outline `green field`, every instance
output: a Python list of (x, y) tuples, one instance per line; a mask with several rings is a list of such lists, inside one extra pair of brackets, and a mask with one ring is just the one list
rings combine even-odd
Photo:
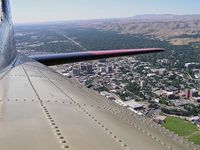
[(183, 136), (196, 144), (199, 144), (200, 146), (200, 131), (199, 131), (197, 126), (183, 119), (182, 119), (175, 117), (168, 116), (165, 120), (165, 123), (162, 125), (166, 128), (181, 136)]
[(198, 130), (197, 126), (196, 126), (193, 124), (187, 121), (186, 121), (183, 119), (178, 118), (174, 117), (167, 117), (165, 120), (165, 122), (164, 127), (174, 132), (175, 133), (176, 133), (181, 136), (187, 136)]
[(196, 135), (193, 135), (189, 137), (188, 138), (188, 139), (196, 144), (200, 145), (200, 134)]

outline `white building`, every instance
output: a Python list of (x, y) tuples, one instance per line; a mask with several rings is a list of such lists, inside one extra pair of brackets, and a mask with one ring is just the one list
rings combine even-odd
[(132, 100), (124, 102), (125, 104), (131, 108), (135, 109), (136, 110), (144, 109), (143, 108), (143, 104), (141, 104), (135, 101), (135, 100)]

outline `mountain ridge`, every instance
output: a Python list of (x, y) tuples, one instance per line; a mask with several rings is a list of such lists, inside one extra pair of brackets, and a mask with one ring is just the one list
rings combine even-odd
[(154, 15), (151, 14), (147, 15), (139, 15), (131, 17), (120, 19), (92, 21), (83, 23), (81, 24), (80, 22), (80, 26), (87, 28), (93, 28), (106, 31), (112, 31), (117, 32), (121, 34), (140, 35), (154, 39), (164, 40), (169, 42), (174, 45), (186, 45), (195, 43), (195, 46), (196, 45), (200, 45), (200, 44), (196, 44), (200, 42), (200, 16), (199, 14), (191, 15), (184, 15), (162, 14), (156, 14), (158, 15), (152, 14)]

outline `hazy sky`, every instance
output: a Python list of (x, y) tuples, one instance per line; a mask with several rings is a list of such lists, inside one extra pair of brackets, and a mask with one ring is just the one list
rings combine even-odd
[(52, 21), (71, 20), (88, 19), (105, 18), (128, 17), (140, 14), (161, 14), (165, 13), (176, 14), (200, 14), (200, 0), (11, 0), (11, 6), (13, 15), (13, 19), (15, 23), (28, 22), (41, 22)]

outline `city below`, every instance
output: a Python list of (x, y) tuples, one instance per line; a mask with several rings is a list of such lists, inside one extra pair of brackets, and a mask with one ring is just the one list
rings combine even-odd
[[(179, 72), (175, 70), (170, 70), (163, 68), (158, 69), (152, 66), (150, 63), (137, 61), (133, 56), (128, 58), (120, 58), (96, 61), (97, 62), (88, 62), (77, 64), (73, 64), (56, 67), (56, 70), (60, 73), (69, 78), (74, 78), (80, 83), (91, 89), (98, 91), (102, 95), (109, 99), (118, 103), (134, 111), (138, 114), (147, 116), (157, 121), (164, 121), (166, 115), (159, 115), (161, 114), (165, 114), (181, 116), (186, 116), (182, 117), (196, 124), (200, 127), (200, 122), (198, 112), (195, 112), (196, 107), (198, 107), (200, 102), (200, 97), (199, 92), (196, 88), (190, 89), (185, 84), (193, 78), (188, 74), (188, 70), (194, 70), (195, 81), (199, 81), (200, 73), (199, 75), (200, 70), (196, 69), (197, 64), (193, 63), (189, 63), (185, 64), (185, 68), (183, 72)], [(166, 60), (158, 60), (158, 63), (166, 63), (169, 61), (165, 59)], [(174, 84), (181, 87), (172, 86), (171, 82), (178, 82)], [(157, 119), (161, 117), (161, 120)]]
[[(189, 18), (192, 20), (186, 19), (181, 25), (176, 23), (176, 19), (169, 20), (161, 23), (159, 30), (165, 31), (163, 25), (168, 26), (170, 22), (170, 27), (176, 24), (176, 27), (172, 33), (167, 32), (167, 37), (163, 37), (152, 32), (151, 28), (141, 34), (135, 33), (128, 34), (120, 29), (118, 31), (114, 24), (117, 20), (111, 20), (108, 24), (108, 20), (104, 20), (107, 24), (103, 27), (107, 28), (102, 30), (104, 21), (90, 22), (76, 23), (78, 24), (71, 23), (38, 25), (16, 26), (15, 31), (17, 50), (21, 53), (28, 55), (69, 52), (97, 50), (129, 48), (158, 47), (165, 48), (166, 52), (158, 54), (147, 54), (139, 56), (118, 58), (106, 59), (95, 61), (76, 63), (51, 67), (56, 71), (70, 79), (105, 97), (111, 101), (114, 101), (141, 116), (145, 116), (181, 136), (196, 144), (200, 144), (200, 63), (199, 58), (200, 54), (199, 49), (198, 39), (200, 31), (196, 32), (192, 35), (187, 29), (188, 26), (197, 22), (196, 29), (200, 23), (193, 18)], [(142, 22), (138, 21), (133, 26), (141, 26), (145, 24), (159, 24), (157, 19), (151, 22)], [(126, 28), (127, 23), (124, 19), (125, 24), (117, 24)], [(176, 32), (182, 35), (173, 34)], [(94, 25), (88, 25), (89, 23)], [(182, 40), (184, 37), (184, 43)], [(180, 41), (177, 43), (173, 42)]]

